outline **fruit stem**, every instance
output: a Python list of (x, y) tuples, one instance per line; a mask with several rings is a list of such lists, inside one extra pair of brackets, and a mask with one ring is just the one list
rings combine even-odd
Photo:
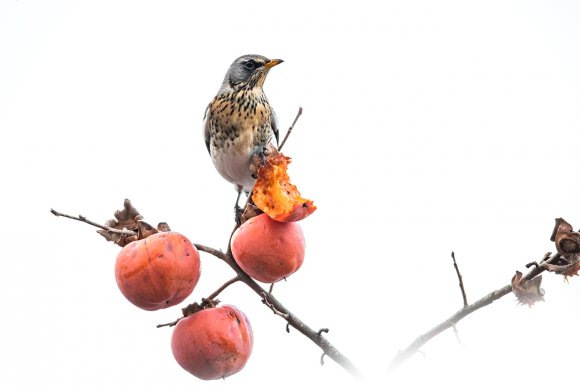
[(226, 282), (222, 285), (208, 297), (205, 298), (208, 300), (214, 300), (221, 292), (234, 283), (235, 283), (242, 280), (241, 279), (239, 275), (236, 275), (236, 276)]

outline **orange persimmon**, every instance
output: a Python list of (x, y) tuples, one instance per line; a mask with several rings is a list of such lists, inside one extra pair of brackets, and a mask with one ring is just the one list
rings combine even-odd
[(123, 295), (132, 303), (142, 309), (151, 311), (166, 308), (178, 304), (191, 294), (200, 277), (200, 260), (198, 251), (186, 237), (176, 232), (162, 232), (151, 235), (146, 238), (132, 242), (125, 246), (118, 255), (115, 267), (115, 275), (117, 284)]
[(235, 374), (245, 366), (251, 354), (253, 345), (253, 333), (248, 319), (240, 310), (230, 305), (225, 305), (218, 307), (202, 310), (180, 320), (174, 329), (171, 341), (171, 346), (174, 357), (180, 366), (198, 378), (205, 380), (221, 379)]
[(303, 263), (305, 254), (305, 238), (299, 223), (291, 222), (279, 222), (272, 219), (266, 214), (261, 214), (250, 219), (240, 226), (232, 236), (231, 245), (231, 250), (235, 260), (245, 273), (256, 280), (267, 283), (273, 283), (288, 277), (299, 269)]

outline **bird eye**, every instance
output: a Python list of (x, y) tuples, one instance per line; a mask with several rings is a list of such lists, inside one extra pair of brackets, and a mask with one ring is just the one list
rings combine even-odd
[(256, 63), (255, 61), (250, 59), (250, 60), (247, 61), (243, 63), (243, 65), (246, 69), (251, 70), (252, 70), (256, 67)]

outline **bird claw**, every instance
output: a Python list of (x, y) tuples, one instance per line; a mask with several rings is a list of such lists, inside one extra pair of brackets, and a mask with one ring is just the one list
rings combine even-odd
[(276, 148), (271, 142), (267, 146), (263, 147), (261, 151), (253, 154), (252, 159), (250, 163), (250, 172), (255, 180), (258, 176), (258, 171), (261, 167), (265, 165), (267, 158), (274, 155), (278, 153)]
[(273, 143), (269, 142), (263, 149), (263, 154), (265, 157), (274, 156), (279, 153), (276, 147)]
[(263, 152), (259, 152), (259, 153), (253, 155), (252, 158), (250, 165), (250, 170), (251, 174), (254, 179), (257, 179), (258, 175), (258, 170), (259, 170), (261, 166), (265, 165), (265, 161), (266, 159)]

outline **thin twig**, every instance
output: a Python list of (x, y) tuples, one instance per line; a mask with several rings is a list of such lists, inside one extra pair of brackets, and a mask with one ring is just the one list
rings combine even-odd
[(281, 151), (288, 138), (294, 127), (297, 121), (302, 114), (303, 109), (300, 106), (297, 114), (292, 124), (288, 130), (283, 140), (278, 148), (278, 151)]
[(224, 260), (226, 260), (226, 254), (221, 251), (222, 250), (212, 248), (210, 247), (195, 243), (194, 242), (194, 246), (198, 249), (197, 250), (205, 252), (214, 256), (219, 259)]
[(176, 325), (181, 319), (185, 318), (185, 316), (182, 316), (173, 321), (169, 323), (158, 324), (156, 327), (158, 328), (165, 327), (172, 327)]
[(214, 300), (221, 292), (234, 283), (240, 281), (241, 279), (240, 277), (236, 275), (235, 277), (227, 281), (209, 296), (205, 299), (210, 300)]
[[(401, 364), (419, 351), (420, 348), (434, 337), (446, 330), (455, 326), (458, 322), (472, 313), (490, 304), (508, 294), (512, 292), (512, 283), (493, 291), (475, 302), (467, 306), (462, 308), (448, 318), (425, 333), (419, 336), (405, 349), (399, 352), (395, 358), (391, 362), (389, 367), (393, 368)], [(524, 282), (534, 278), (546, 270), (545, 265), (555, 261), (560, 258), (560, 254), (556, 253), (548, 259), (544, 259), (537, 267), (534, 267), (523, 277), (522, 282)]]
[[(240, 226), (241, 225), (236, 222), (231, 232), (229, 237), (228, 242), (226, 253), (225, 252), (224, 258), (219, 258), (225, 260), (225, 257), (230, 256), (232, 256), (231, 245), (232, 239), (235, 232)], [(246, 203), (246, 207), (248, 205), (247, 201)], [(251, 199), (251, 198), (252, 197), (248, 198)]]
[(131, 236), (135, 236), (139, 235), (135, 232), (130, 230), (123, 230), (117, 229), (102, 225), (98, 223), (92, 221), (81, 215), (77, 217), (62, 213), (59, 212), (53, 209), (50, 209), (52, 214), (58, 217), (63, 217), (79, 221), (85, 223), (112, 233)]
[(451, 255), (451, 256), (453, 260), (454, 267), (456, 271), (458, 277), (459, 283), (459, 287), (460, 287), (463, 299), (463, 303), (464, 307), (468, 307), (468, 303), (466, 294), (463, 281), (462, 276), (458, 267), (455, 256), (454, 252), (452, 250)]

